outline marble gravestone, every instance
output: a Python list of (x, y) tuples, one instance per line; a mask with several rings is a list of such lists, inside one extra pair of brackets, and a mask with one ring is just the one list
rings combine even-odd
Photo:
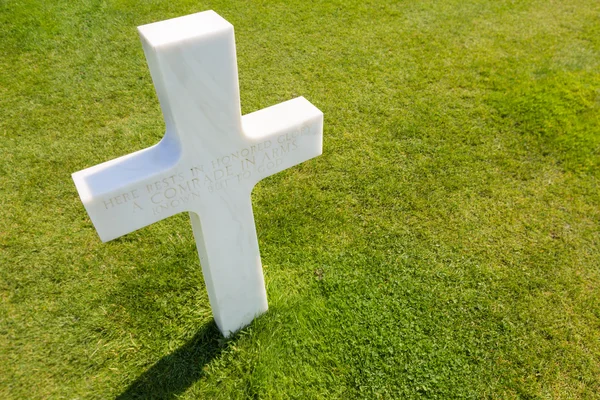
[(251, 191), (259, 180), (322, 154), (323, 113), (302, 96), (241, 117), (236, 55), (233, 26), (212, 10), (138, 27), (143, 47), (166, 124), (166, 132), (162, 140), (156, 145), (77, 172), (72, 176), (81, 199), (102, 241), (109, 241), (180, 212), (189, 212), (209, 298), (216, 324), (226, 337), (248, 324), (268, 307), (251, 201)]

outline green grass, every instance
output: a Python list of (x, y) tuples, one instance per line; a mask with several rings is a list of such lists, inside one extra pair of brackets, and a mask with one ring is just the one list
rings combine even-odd
[[(463, 0), (382, 2), (368, 1), (238, 1), (0, 1), (0, 399), (151, 398), (342, 398), (525, 398), (600, 398), (600, 3), (592, 0), (547, 1)], [(259, 183), (252, 196), (270, 305), (270, 311), (230, 340), (223, 340), (214, 325), (187, 216), (182, 214), (103, 245), (98, 238), (71, 182), (70, 173), (156, 143), (163, 136), (163, 122), (135, 26), (212, 8), (235, 25), (243, 112), (250, 112), (303, 94), (325, 113), (324, 155)]]

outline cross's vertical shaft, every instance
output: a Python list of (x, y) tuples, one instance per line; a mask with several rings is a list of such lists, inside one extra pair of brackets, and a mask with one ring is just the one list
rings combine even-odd
[(210, 204), (208, 209), (197, 212), (190, 212), (191, 221), (211, 306), (216, 323), (226, 336), (251, 322), (255, 316), (266, 311), (268, 306), (250, 197), (250, 193), (244, 190), (231, 196), (221, 197)]
[(198, 151), (215, 150), (211, 148), (223, 142), (222, 136), (227, 136), (227, 141), (234, 149), (242, 144), (241, 112), (240, 105), (237, 67), (233, 26), (215, 13), (211, 11), (188, 16), (184, 23), (181, 18), (145, 25), (138, 28), (149, 67), (165, 119), (167, 130), (167, 138), (174, 136), (185, 144), (181, 150), (199, 158)]
[[(177, 37), (170, 38), (164, 34), (169, 31), (169, 23), (177, 24), (176, 20), (147, 25), (139, 28), (146, 56), (165, 118), (167, 133), (164, 140), (175, 140), (182, 143), (182, 158), (210, 161), (215, 150), (227, 154), (244, 145), (246, 141), (242, 128), (233, 26), (214, 13), (197, 14), (197, 23), (210, 31), (210, 35), (203, 35), (202, 29), (182, 30), (181, 22), (172, 28), (181, 30)], [(210, 301), (216, 323), (226, 336), (252, 321), (255, 316), (268, 310), (248, 184), (244, 184), (232, 189), (206, 196), (202, 204), (192, 208), (190, 215)], [(233, 182), (221, 182), (225, 185)]]

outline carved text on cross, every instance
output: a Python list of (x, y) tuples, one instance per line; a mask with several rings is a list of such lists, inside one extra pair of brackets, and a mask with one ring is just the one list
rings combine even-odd
[(140, 35), (166, 123), (166, 135), (157, 145), (75, 173), (73, 177), (81, 198), (102, 240), (110, 240), (183, 211), (189, 212), (215, 321), (226, 337), (250, 322), (254, 317), (268, 309), (250, 197), (253, 186), (263, 178), (321, 154), (323, 115), (317, 108), (301, 97), (241, 117), (233, 26), (213, 12), (208, 11), (139, 27)]

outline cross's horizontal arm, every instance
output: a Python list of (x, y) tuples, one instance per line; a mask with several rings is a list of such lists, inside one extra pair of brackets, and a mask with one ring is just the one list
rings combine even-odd
[(163, 140), (156, 145), (71, 174), (82, 201), (102, 241), (106, 242), (163, 219), (178, 212), (154, 214), (145, 209), (148, 205), (145, 199), (156, 182), (169, 181), (176, 174), (179, 155), (178, 143)]
[(276, 164), (274, 168), (264, 168), (257, 171), (252, 178), (254, 184), (266, 177), (289, 168), (322, 154), (322, 146), (323, 113), (302, 96), (288, 101), (242, 116), (243, 131), (249, 142), (260, 143), (267, 143), (269, 147), (265, 151), (262, 161), (271, 161)]

